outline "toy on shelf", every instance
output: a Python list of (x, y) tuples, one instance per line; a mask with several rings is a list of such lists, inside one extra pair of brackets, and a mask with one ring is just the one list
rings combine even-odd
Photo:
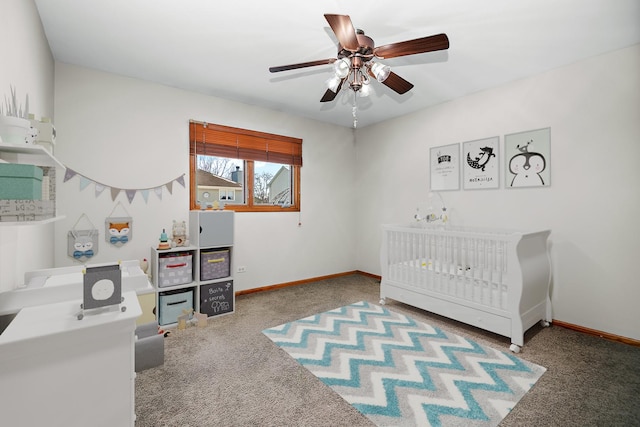
[(184, 221), (179, 222), (174, 220), (173, 223), (172, 232), (171, 247), (179, 247), (188, 246), (189, 244), (186, 233), (186, 222)]
[(167, 250), (171, 248), (168, 237), (164, 228), (160, 236), (158, 247), (159, 250)]

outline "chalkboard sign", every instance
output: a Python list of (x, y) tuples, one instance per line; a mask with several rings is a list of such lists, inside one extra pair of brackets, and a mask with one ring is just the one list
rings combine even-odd
[(233, 281), (229, 280), (200, 286), (200, 312), (210, 317), (233, 312), (234, 310), (234, 296)]

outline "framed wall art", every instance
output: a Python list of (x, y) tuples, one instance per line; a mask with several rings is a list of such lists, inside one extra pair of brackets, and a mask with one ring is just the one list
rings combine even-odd
[(505, 135), (505, 188), (544, 187), (550, 186), (551, 182), (550, 170), (551, 168), (550, 147), (550, 128), (541, 129), (522, 132), (513, 134)]
[(447, 146), (432, 147), (430, 150), (430, 189), (434, 191), (460, 190), (460, 151), (459, 144), (445, 145)]
[(499, 153), (499, 136), (489, 138), (465, 142), (462, 145), (462, 155), (463, 187), (465, 190), (486, 189), (492, 189), (499, 188), (499, 170), (500, 166)]

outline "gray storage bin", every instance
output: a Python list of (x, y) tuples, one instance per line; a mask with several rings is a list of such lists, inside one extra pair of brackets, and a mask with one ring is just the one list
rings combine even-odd
[(230, 275), (230, 252), (229, 248), (224, 250), (210, 250), (201, 252), (200, 267), (200, 280), (203, 281), (212, 280), (220, 278), (229, 277)]
[(158, 265), (158, 287), (166, 287), (189, 283), (193, 281), (192, 266), (192, 253), (171, 253), (169, 254), (164, 254), (159, 256)]

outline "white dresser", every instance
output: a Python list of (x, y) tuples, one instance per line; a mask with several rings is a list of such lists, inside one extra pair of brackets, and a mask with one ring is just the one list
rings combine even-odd
[(86, 311), (83, 320), (77, 319), (81, 301), (75, 300), (23, 308), (0, 336), (0, 425), (13, 426), (102, 426), (106, 427), (123, 426), (133, 426), (135, 421), (134, 382), (134, 333), (137, 319), (142, 313), (135, 291), (123, 293), (125, 310), (121, 311), (118, 306)]

